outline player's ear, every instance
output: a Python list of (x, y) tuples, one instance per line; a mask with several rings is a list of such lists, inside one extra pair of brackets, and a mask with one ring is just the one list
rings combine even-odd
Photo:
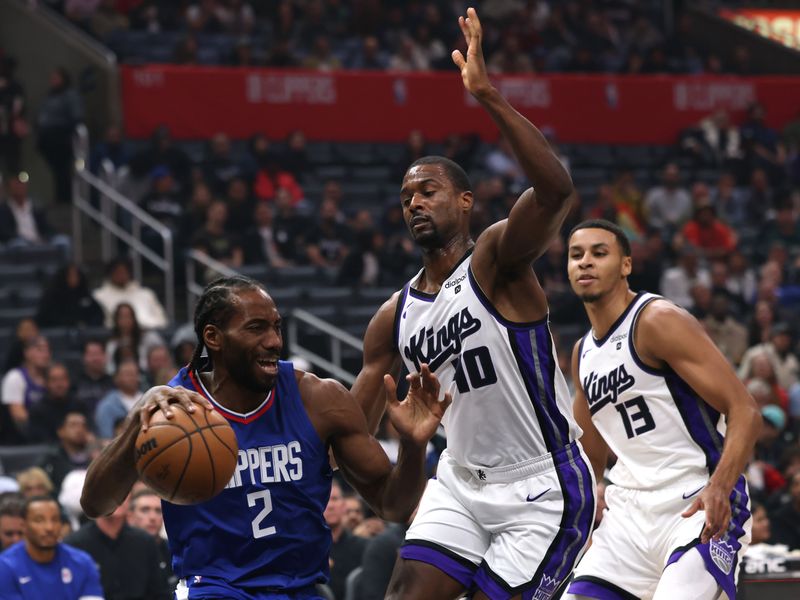
[(622, 268), (621, 273), (623, 278), (628, 277), (632, 270), (632, 257), (630, 256), (623, 257)]
[(472, 208), (474, 202), (473, 191), (465, 191), (460, 194), (460, 201), (463, 212), (469, 212)]
[(222, 333), (219, 328), (211, 324), (206, 324), (203, 330), (203, 340), (206, 346), (210, 350), (218, 351), (221, 349), (222, 341)]

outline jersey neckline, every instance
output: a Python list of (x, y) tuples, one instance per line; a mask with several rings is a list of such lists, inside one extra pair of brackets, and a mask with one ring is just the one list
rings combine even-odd
[(617, 318), (603, 337), (599, 339), (595, 338), (593, 329), (590, 330), (590, 335), (596, 347), (601, 347), (618, 328), (645, 293), (646, 292), (638, 292), (625, 309)]
[[(432, 301), (436, 299), (441, 289), (435, 293), (422, 292), (413, 287), (411, 283), (420, 280), (425, 270), (424, 266), (417, 275), (408, 284), (409, 295), (421, 300)], [(443, 285), (472, 253), (474, 249), (474, 245), (468, 249), (442, 280)]]
[(239, 413), (228, 409), (222, 406), (219, 402), (215, 400), (202, 381), (198, 373), (194, 370), (188, 370), (189, 378), (195, 386), (199, 393), (208, 399), (217, 411), (221, 413), (227, 419), (246, 424), (250, 423), (265, 413), (272, 405), (274, 401), (276, 385), (271, 389), (261, 404), (253, 410), (246, 413)]

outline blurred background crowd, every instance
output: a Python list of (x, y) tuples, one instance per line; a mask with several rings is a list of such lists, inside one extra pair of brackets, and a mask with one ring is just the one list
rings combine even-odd
[[(39, 74), (48, 80), (49, 92), (40, 107), (27, 106), (24, 82), (15, 76), (16, 57), (0, 50), (0, 166), (4, 176), (0, 196), (0, 353), (0, 470), (0, 540), (5, 548), (23, 535), (21, 497), (44, 493), (60, 499), (67, 538), (96, 554), (108, 598), (133, 585), (147, 598), (168, 597), (170, 571), (157, 498), (141, 487), (115, 514), (87, 526), (78, 502), (86, 467), (149, 386), (166, 382), (191, 356), (196, 339), (186, 313), (171, 319), (148, 269), (137, 277), (130, 257), (75, 263), (65, 209), (72, 201), (73, 131), (87, 116), (79, 88), (67, 68)], [(754, 544), (770, 542), (800, 551), (800, 179), (800, 114), (778, 127), (767, 126), (764, 107), (756, 101), (740, 116), (716, 109), (664, 147), (560, 143), (556, 131), (544, 131), (577, 186), (575, 200), (560, 237), (533, 266), (550, 300), (553, 335), (569, 382), (571, 345), (588, 324), (567, 280), (565, 238), (571, 227), (586, 218), (603, 217), (621, 225), (633, 242), (632, 289), (658, 292), (696, 315), (761, 406), (765, 422), (747, 473), (755, 501)], [(118, 123), (111, 123), (90, 143), (89, 170), (113, 177), (114, 185), (172, 233), (180, 256), (190, 249), (265, 281), (284, 313), (299, 305), (359, 338), (376, 307), (416, 272), (422, 262), (406, 231), (397, 194), (407, 164), (429, 153), (451, 157), (469, 172), (475, 194), (474, 235), (505, 215), (527, 183), (507, 144), (460, 134), (432, 141), (411, 130), (405, 143), (347, 143), (307, 139), (301, 127), (279, 140), (255, 131), (249, 139), (232, 139), (223, 131), (205, 140), (176, 140), (165, 123), (147, 139), (127, 139)], [(122, 61), (318, 69), (451, 70), (450, 51), (463, 43), (454, 23), (463, 2), (307, 0), (261, 3), (241, 1), (69, 0), (43, 2), (117, 53)], [(743, 45), (732, 62), (682, 38), (687, 22), (680, 15), (666, 22), (657, 2), (490, 0), (477, 3), (486, 27), (485, 53), (490, 70), (498, 74), (564, 72), (757, 74)], [(359, 498), (337, 483), (325, 515), (334, 535), (330, 591), (337, 600), (381, 599), (405, 527), (375, 520)], [(52, 190), (35, 197), (22, 155), (23, 144), (32, 144), (51, 170)], [(154, 540), (158, 550), (146, 576), (126, 570), (127, 560)], [(390, 456), (397, 456), (396, 434), (384, 423), (379, 435)], [(429, 448), (431, 470), (447, 441), (439, 435)], [(128, 540), (129, 528), (145, 529), (149, 543)], [(144, 230), (145, 244), (159, 251), (160, 237)], [(126, 540), (111, 551), (96, 539)], [(196, 283), (204, 283), (214, 275), (200, 272)]]

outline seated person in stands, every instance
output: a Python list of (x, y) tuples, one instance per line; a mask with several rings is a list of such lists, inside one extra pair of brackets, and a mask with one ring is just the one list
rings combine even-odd
[(24, 344), (24, 359), (21, 366), (10, 370), (4, 377), (0, 389), (3, 404), (7, 406), (10, 415), (16, 428), (23, 436), (27, 435), (29, 419), (29, 411), (31, 407), (41, 401), (46, 392), (45, 383), (45, 375), (51, 359), (50, 347), (47, 339), (39, 335)]
[(41, 327), (98, 327), (103, 325), (104, 316), (103, 310), (91, 294), (86, 276), (78, 265), (71, 263), (59, 269), (48, 283), (41, 297), (36, 317), (37, 324)]
[(7, 244), (11, 246), (35, 246), (49, 243), (65, 248), (65, 254), (69, 253), (70, 242), (68, 237), (63, 235), (57, 235), (49, 223), (43, 209), (34, 207), (33, 202), (28, 193), (28, 174), (23, 172), (9, 178), (7, 186), (8, 198), (6, 202), (0, 203), (0, 243)]
[(118, 304), (124, 302), (128, 303), (133, 307), (139, 323), (143, 329), (159, 329), (167, 326), (168, 320), (165, 310), (152, 290), (143, 286), (133, 279), (132, 265), (130, 259), (126, 257), (119, 257), (108, 264), (106, 270), (106, 279), (100, 287), (93, 292), (94, 297), (104, 310), (105, 316), (105, 325), (109, 328), (113, 326), (113, 316)]

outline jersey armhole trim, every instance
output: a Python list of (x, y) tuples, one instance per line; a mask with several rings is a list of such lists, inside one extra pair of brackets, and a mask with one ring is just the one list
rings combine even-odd
[[(580, 340), (577, 351), (578, 351), (577, 357), (576, 372), (573, 376), (573, 379), (575, 387), (580, 389), (585, 396), (585, 391), (582, 386), (580, 379), (580, 370), (583, 350), (584, 344), (586, 340), (586, 334)], [(591, 332), (588, 334), (591, 335)]]
[(528, 330), (540, 325), (547, 323), (549, 318), (549, 311), (540, 319), (528, 322), (519, 322), (511, 321), (503, 317), (490, 301), (478, 283), (474, 276), (471, 265), (468, 266), (468, 276), (470, 284), (477, 297), (486, 310), (502, 325), (507, 328), (512, 329)]
[(638, 322), (639, 317), (644, 308), (648, 306), (652, 302), (663, 298), (659, 296), (654, 296), (645, 299), (642, 303), (636, 310), (631, 323), (630, 332), (628, 339), (630, 354), (639, 368), (649, 374), (659, 376), (664, 376), (667, 370), (653, 367), (644, 362), (639, 356), (635, 346), (635, 339), (637, 331), (636, 327)]
[(399, 345), (399, 333), (401, 316), (409, 290), (410, 284), (406, 284), (400, 292), (395, 307), (395, 313), (393, 321), (393, 346), (395, 351), (399, 353), (400, 352)]

